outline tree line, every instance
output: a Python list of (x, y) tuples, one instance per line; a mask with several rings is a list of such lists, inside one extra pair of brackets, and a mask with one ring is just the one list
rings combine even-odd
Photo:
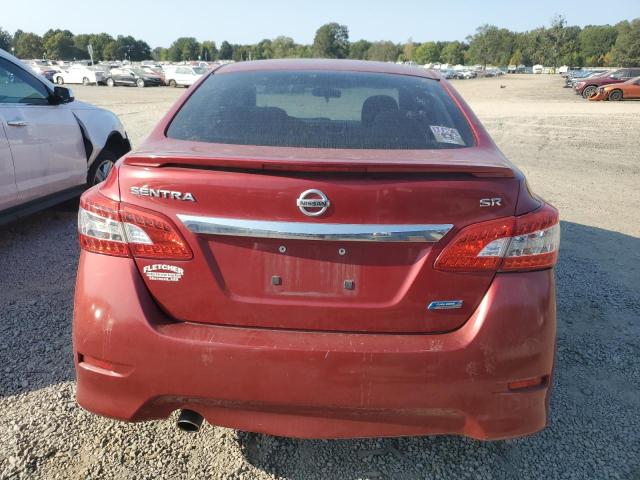
[(234, 44), (224, 41), (218, 47), (214, 41), (199, 41), (193, 37), (179, 37), (168, 47), (151, 48), (147, 43), (132, 36), (112, 36), (106, 33), (75, 35), (67, 30), (51, 29), (42, 36), (19, 30), (12, 35), (0, 28), (0, 48), (11, 51), (21, 59), (44, 58), (69, 60), (90, 58), (86, 46), (92, 45), (95, 61), (123, 60), (138, 61), (152, 59), (159, 61), (222, 60), (238, 61), (277, 58), (339, 58), (426, 63), (473, 64), (502, 66), (543, 64), (556, 67), (562, 65), (595, 67), (606, 66), (640, 66), (640, 18), (611, 25), (569, 26), (564, 17), (556, 16), (549, 25), (525, 32), (517, 32), (491, 25), (483, 25), (463, 41), (437, 41), (415, 42), (411, 39), (404, 43), (386, 41), (350, 40), (347, 26), (334, 23), (324, 24), (317, 30), (312, 45), (299, 44), (289, 37), (283, 36), (263, 40), (255, 44)]

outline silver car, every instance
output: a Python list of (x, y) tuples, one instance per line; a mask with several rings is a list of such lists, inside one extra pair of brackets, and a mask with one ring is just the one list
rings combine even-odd
[(122, 123), (112, 112), (74, 100), (72, 92), (67, 88), (55, 85), (41, 76), (36, 75), (24, 64), (4, 50), (0, 50), (0, 223), (4, 223), (29, 213), (70, 199), (80, 194), (86, 187), (103, 181), (118, 158), (130, 150), (130, 144)]

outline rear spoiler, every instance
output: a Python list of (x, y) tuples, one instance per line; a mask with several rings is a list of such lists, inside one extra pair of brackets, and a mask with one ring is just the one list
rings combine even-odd
[(280, 158), (276, 159), (259, 158), (260, 159), (207, 156), (161, 155), (134, 154), (126, 155), (123, 161), (124, 165), (160, 168), (165, 167), (203, 169), (215, 169), (277, 171), (340, 173), (350, 172), (359, 173), (427, 173), (450, 174), (468, 174), (479, 177), (501, 177), (512, 178), (516, 176), (514, 170), (506, 164), (494, 164), (478, 162), (453, 161), (448, 162), (428, 160), (421, 161), (383, 160), (335, 160), (327, 159), (319, 160), (307, 159), (301, 160)]

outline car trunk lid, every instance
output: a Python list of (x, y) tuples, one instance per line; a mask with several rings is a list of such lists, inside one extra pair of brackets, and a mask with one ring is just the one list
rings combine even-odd
[[(127, 156), (120, 171), (121, 201), (164, 213), (174, 222), (195, 253), (191, 261), (162, 261), (140, 258), (135, 260), (148, 288), (159, 305), (175, 320), (220, 325), (327, 331), (387, 333), (423, 333), (448, 331), (460, 327), (478, 306), (495, 274), (439, 272), (432, 267), (437, 255), (458, 230), (472, 223), (514, 215), (519, 183), (507, 161), (491, 159), (484, 153), (468, 149), (420, 153), (423, 160), (401, 151), (395, 163), (382, 155), (366, 161), (349, 151), (324, 162), (319, 158), (287, 158), (286, 154), (243, 156), (235, 152), (213, 155), (195, 151), (152, 155), (141, 152)], [(328, 204), (299, 204), (303, 193), (311, 190), (323, 193)], [(182, 272), (169, 278), (148, 274), (158, 269), (177, 267)], [(498, 199), (488, 208), (481, 207), (481, 199)], [(305, 197), (310, 200), (323, 200), (316, 192)], [(309, 216), (301, 210), (316, 213), (326, 206), (321, 215)], [(188, 192), (194, 201), (184, 198)]]

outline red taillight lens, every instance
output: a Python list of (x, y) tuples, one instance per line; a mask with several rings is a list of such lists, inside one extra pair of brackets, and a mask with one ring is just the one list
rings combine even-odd
[(518, 271), (537, 270), (552, 267), (556, 264), (560, 237), (558, 211), (547, 204), (530, 214), (517, 217), (510, 217), (471, 225), (461, 230), (446, 248), (441, 252), (434, 265), (437, 270), (459, 272), (506, 271)]
[(120, 210), (120, 214), (128, 242), (134, 257), (183, 259), (184, 260), (192, 258), (192, 252), (188, 245), (169, 219), (158, 213), (124, 204)]
[(513, 217), (509, 217), (471, 225), (462, 229), (446, 248), (442, 251), (435, 263), (435, 269), (446, 271), (471, 272), (495, 271), (502, 260), (502, 256), (509, 238), (512, 234), (514, 226)]
[(81, 248), (91, 252), (124, 257), (130, 256), (148, 258), (184, 260), (192, 258), (191, 249), (170, 220), (161, 214), (129, 205), (122, 205), (100, 194), (95, 187), (82, 194), (78, 219), (78, 226)]

